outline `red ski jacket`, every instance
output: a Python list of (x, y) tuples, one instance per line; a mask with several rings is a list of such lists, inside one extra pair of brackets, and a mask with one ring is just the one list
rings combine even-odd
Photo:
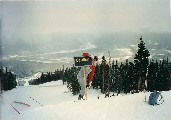
[(95, 70), (94, 62), (93, 60), (93, 65), (90, 66), (91, 72), (89, 73), (88, 80), (91, 81), (92, 81), (94, 76)]

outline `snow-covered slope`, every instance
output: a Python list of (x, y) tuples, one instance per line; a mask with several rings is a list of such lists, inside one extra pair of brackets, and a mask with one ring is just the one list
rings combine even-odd
[[(9, 91), (3, 92), (2, 96), (7, 100), (0, 97), (1, 115), (1, 120), (171, 120), (171, 91), (162, 92), (165, 102), (161, 105), (153, 106), (148, 105), (144, 100), (146, 94), (148, 100), (150, 92), (142, 93), (130, 94), (126, 95), (124, 94), (117, 96), (113, 96), (108, 98), (104, 98), (104, 95), (100, 93), (100, 91), (92, 89), (88, 89), (88, 100), (82, 101), (77, 100), (78, 95), (74, 96), (69, 91), (66, 86), (67, 85), (62, 85), (62, 81), (55, 81), (36, 86), (21, 86)], [(20, 113), (19, 115), (8, 103), (8, 102), (12, 104)], [(16, 103), (13, 101), (25, 103), (31, 106), (29, 108), (27, 105)], [(98, 95), (100, 97), (98, 100)]]

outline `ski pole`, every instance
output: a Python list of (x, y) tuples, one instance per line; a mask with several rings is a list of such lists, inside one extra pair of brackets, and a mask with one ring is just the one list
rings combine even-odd
[(19, 114), (21, 113), (11, 104), (6, 100), (8, 99), (6, 99), (1, 95), (0, 95), (12, 108)]
[(85, 70), (85, 66), (83, 66), (83, 70), (84, 78), (84, 87), (85, 97), (87, 101), (87, 94), (86, 81)]

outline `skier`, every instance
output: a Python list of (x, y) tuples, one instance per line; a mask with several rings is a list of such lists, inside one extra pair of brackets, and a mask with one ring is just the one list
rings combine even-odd
[[(85, 78), (89, 77), (88, 78), (88, 79), (90, 82), (91, 85), (94, 74), (95, 70), (95, 66), (94, 65), (97, 60), (98, 60), (97, 56), (94, 56), (94, 59), (92, 61), (92, 65), (91, 66), (87, 66), (81, 67), (81, 68), (77, 76), (77, 78), (81, 87), (80, 94), (78, 98), (79, 100), (83, 99), (83, 97), (85, 93), (85, 86), (84, 86), (86, 83), (86, 81), (84, 81), (84, 71), (85, 73)], [(86, 57), (90, 57), (89, 53), (83, 53), (82, 57), (83, 56)]]
[(92, 65), (90, 67), (91, 71), (88, 76), (87, 84), (87, 88), (88, 86), (90, 88), (92, 85), (92, 81), (94, 76), (95, 70), (95, 64), (98, 60), (98, 57), (96, 56), (94, 56), (94, 59), (92, 61)]

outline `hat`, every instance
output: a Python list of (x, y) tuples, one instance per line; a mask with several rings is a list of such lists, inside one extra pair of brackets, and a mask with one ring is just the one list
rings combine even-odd
[(88, 53), (83, 53), (82, 56), (87, 57), (92, 56)]

